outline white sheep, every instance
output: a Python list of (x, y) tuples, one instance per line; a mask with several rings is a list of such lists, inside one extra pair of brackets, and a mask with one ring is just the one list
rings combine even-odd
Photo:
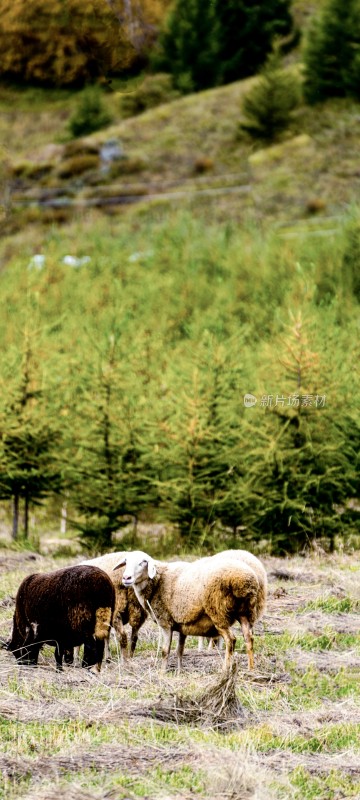
[(224, 669), (230, 669), (236, 638), (230, 627), (239, 620), (246, 645), (249, 669), (253, 669), (253, 625), (264, 609), (264, 589), (252, 567), (244, 562), (225, 557), (206, 557), (190, 563), (176, 562), (169, 564), (154, 561), (149, 555), (141, 551), (134, 551), (123, 556), (114, 569), (125, 566), (122, 579), (124, 586), (133, 588), (140, 603), (162, 630), (164, 640), (163, 655), (163, 666), (167, 666), (173, 631), (179, 631), (178, 670), (181, 670), (183, 646), (187, 635), (193, 635), (214, 637), (221, 635), (226, 643)]

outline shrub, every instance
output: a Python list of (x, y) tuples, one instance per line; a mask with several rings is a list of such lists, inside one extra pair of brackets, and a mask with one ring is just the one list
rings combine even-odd
[(90, 170), (96, 169), (99, 164), (98, 156), (89, 154), (87, 154), (75, 156), (62, 162), (58, 169), (58, 176), (65, 179), (80, 175)]
[(40, 181), (41, 179), (52, 171), (53, 165), (51, 162), (39, 162), (21, 161), (11, 165), (10, 171), (12, 176), (15, 178), (28, 179)]
[(292, 113), (300, 103), (300, 83), (296, 77), (282, 69), (278, 53), (272, 53), (261, 73), (260, 79), (243, 99), (243, 111), (247, 120), (241, 123), (241, 128), (252, 136), (269, 140), (273, 140), (289, 126), (292, 117)]
[(73, 137), (78, 137), (86, 135), (109, 125), (111, 121), (111, 117), (104, 107), (101, 96), (101, 90), (97, 86), (92, 86), (86, 88), (82, 94), (79, 104), (73, 115), (69, 121), (69, 129)]
[(50, 3), (46, 0), (15, 0), (10, 4), (1, 0), (0, 5), (1, 10), (0, 25), (2, 47), (0, 71), (2, 76), (20, 81), (49, 85), (80, 85), (104, 75), (115, 72), (127, 65), (133, 54), (124, 25), (120, 25), (117, 15), (109, 3), (99, 0), (54, 0)]
[(132, 157), (126, 157), (118, 161), (114, 162), (111, 166), (108, 174), (111, 180), (127, 175), (137, 174), (142, 172), (148, 168), (148, 161), (140, 156), (134, 156)]
[(205, 156), (200, 156), (195, 159), (193, 170), (196, 175), (202, 175), (212, 171), (214, 168), (214, 163), (213, 159)]
[(81, 86), (90, 81), (99, 80), (108, 85), (109, 77), (120, 74), (126, 69), (138, 66), (146, 61), (148, 51), (154, 40), (159, 23), (168, 0), (140, 0), (136, 2), (93, 0), (16, 0), (11, 3), (0, 0), (0, 17), (1, 49), (0, 76), (17, 81), (48, 86)]
[(180, 95), (173, 87), (171, 75), (160, 73), (146, 76), (138, 87), (133, 92), (122, 95), (120, 107), (122, 115), (127, 117), (139, 114), (149, 109), (164, 103), (170, 102)]
[(94, 142), (90, 141), (82, 140), (75, 139), (68, 142), (64, 145), (63, 154), (65, 158), (70, 158), (74, 156), (83, 155), (99, 155), (100, 148), (98, 144)]

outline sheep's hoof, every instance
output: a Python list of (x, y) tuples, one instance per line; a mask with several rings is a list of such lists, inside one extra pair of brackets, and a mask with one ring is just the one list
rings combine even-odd
[(93, 665), (87, 668), (89, 673), (90, 673), (97, 676), (100, 673), (101, 669), (101, 665), (100, 665), (96, 664), (98, 665)]

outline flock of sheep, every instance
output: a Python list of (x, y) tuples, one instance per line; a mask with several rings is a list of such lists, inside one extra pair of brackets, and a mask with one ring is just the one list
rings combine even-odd
[(131, 628), (130, 656), (134, 654), (139, 630), (148, 616), (161, 628), (163, 639), (163, 668), (167, 666), (174, 631), (178, 632), (177, 665), (180, 672), (186, 636), (191, 635), (210, 638), (223, 637), (225, 644), (224, 670), (231, 667), (236, 639), (231, 626), (239, 621), (245, 642), (249, 669), (254, 667), (253, 644), (253, 627), (264, 611), (267, 592), (267, 578), (265, 570), (258, 558), (245, 550), (228, 550), (190, 562), (179, 561), (169, 562), (157, 561), (143, 551), (112, 553), (46, 574), (32, 574), (23, 580), (17, 592), (11, 637), (6, 646), (21, 664), (36, 665), (41, 647), (46, 643), (55, 646), (56, 667), (61, 670), (63, 661), (71, 664), (75, 656), (74, 651), (84, 644), (82, 666), (100, 671), (111, 628), (115, 629), (123, 656), (127, 654), (128, 646), (124, 625), (129, 624)]

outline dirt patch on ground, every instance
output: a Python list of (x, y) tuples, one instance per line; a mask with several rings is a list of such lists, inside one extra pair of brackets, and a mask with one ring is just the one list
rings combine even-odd
[(15, 569), (22, 568), (28, 565), (36, 567), (43, 561), (43, 557), (38, 554), (30, 552), (25, 552), (15, 553), (9, 552), (11, 553), (2, 553), (0, 556), (0, 572), (6, 572)]
[(360, 776), (360, 762), (358, 753), (341, 753), (333, 755), (325, 755), (321, 753), (298, 754), (287, 751), (285, 752), (280, 750), (261, 755), (260, 762), (268, 770), (281, 773), (286, 774), (300, 766), (311, 774), (318, 775), (327, 775), (334, 770), (350, 775), (356, 778)]
[(274, 714), (270, 713), (263, 716), (272, 731), (277, 735), (284, 737), (295, 734), (299, 734), (303, 736), (313, 736), (316, 731), (321, 727), (345, 724), (360, 724), (360, 708), (355, 708), (353, 702), (347, 701), (341, 703), (325, 702), (316, 711), (300, 711), (293, 713)]
[(288, 659), (293, 662), (296, 669), (301, 672), (306, 671), (311, 667), (315, 668), (320, 672), (337, 673), (342, 669), (359, 671), (359, 682), (360, 680), (360, 657), (356, 652), (352, 651), (337, 652), (333, 650), (325, 651), (305, 651), (300, 648), (293, 648), (288, 651)]

